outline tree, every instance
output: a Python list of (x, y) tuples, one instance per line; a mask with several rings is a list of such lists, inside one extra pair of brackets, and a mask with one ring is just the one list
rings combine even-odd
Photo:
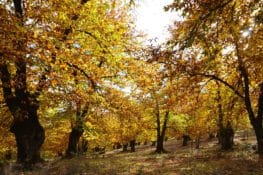
[[(79, 99), (75, 98), (76, 104), (76, 123), (70, 134), (67, 154), (76, 153), (77, 151), (77, 143), (84, 131), (83, 122), (88, 111), (88, 104), (97, 102), (90, 98), (93, 93), (96, 93), (102, 97), (102, 93), (104, 86), (107, 86), (107, 83), (118, 82), (118, 75), (125, 71), (118, 65), (122, 62), (126, 62), (127, 60), (126, 56), (124, 56), (126, 48), (131, 40), (129, 34), (129, 28), (125, 25), (129, 17), (127, 11), (129, 10), (127, 4), (121, 4), (114, 2), (95, 2), (88, 2), (88, 6), (85, 6), (85, 3), (81, 3), (78, 7), (82, 9), (79, 14), (74, 11), (69, 14), (73, 18), (69, 18), (72, 22), (69, 27), (66, 27), (63, 33), (63, 37), (65, 41), (69, 39), (74, 41), (79, 47), (76, 49), (69, 49), (69, 55), (76, 56), (79, 58), (76, 60), (72, 59), (68, 61), (63, 58), (59, 61), (74, 69), (76, 77), (74, 77), (77, 86), (75, 94), (79, 91), (87, 95), (78, 95)], [(82, 24), (87, 21), (95, 21), (90, 29), (90, 26)], [(92, 39), (91, 43), (86, 43), (85, 39)], [(92, 13), (88, 15), (84, 12), (91, 11)], [(84, 109), (81, 109), (84, 102)], [(85, 53), (79, 53), (80, 50)]]
[[(107, 80), (119, 76), (113, 80), (117, 82), (121, 72), (129, 66), (119, 63), (122, 61), (127, 61), (127, 55), (126, 51), (131, 41), (130, 28), (126, 25), (129, 20), (128, 4), (112, 1), (94, 1), (82, 0), (78, 3), (72, 2), (67, 0), (61, 1), (47, 1), (43, 2), (14, 0), (14, 13), (10, 1), (5, 1), (1, 5), (1, 44), (0, 56), (1, 54), (0, 76), (2, 84), (3, 95), (11, 113), (14, 119), (11, 131), (15, 134), (18, 148), (18, 161), (27, 164), (35, 163), (41, 160), (40, 155), (40, 148), (44, 141), (44, 131), (38, 120), (38, 110), (40, 105), (47, 105), (41, 100), (51, 100), (43, 97), (43, 94), (54, 94), (49, 96), (59, 101), (58, 96), (67, 95), (71, 93), (75, 86), (73, 72), (78, 71), (78, 78), (81, 83), (79, 90), (90, 93), (91, 89), (99, 88), (98, 84), (103, 86), (107, 84)], [(82, 118), (85, 111), (75, 110), (81, 114), (76, 117)], [(79, 108), (79, 99), (75, 99), (77, 108)], [(78, 120), (78, 126), (82, 125), (79, 119)], [(85, 99), (80, 102), (86, 104)], [(81, 96), (82, 99), (87, 96)]]
[(87, 108), (89, 107), (87, 103), (83, 108), (80, 102), (77, 102), (76, 107), (77, 105), (76, 114), (76, 120), (74, 126), (72, 126), (72, 131), (70, 132), (68, 146), (66, 151), (66, 155), (67, 157), (71, 157), (79, 152), (78, 149), (78, 144), (82, 135), (84, 132), (84, 121), (83, 123), (84, 118), (86, 115), (89, 109)]
[(130, 143), (131, 151), (131, 152), (135, 152), (135, 143), (138, 137), (142, 132), (143, 130), (143, 126), (145, 122), (143, 118), (143, 112), (141, 108), (137, 102), (133, 99), (128, 96), (123, 92), (110, 88), (106, 94), (107, 98), (105, 98), (107, 102), (107, 105), (105, 109), (112, 116), (108, 119), (116, 122), (112, 122), (108, 121), (108, 125), (112, 125), (113, 126), (108, 126), (105, 128), (106, 132), (110, 138), (109, 140), (113, 143), (120, 143), (123, 145), (124, 151), (128, 151), (128, 147)]
[[(1, 45), (0, 58), (1, 56), (0, 65), (0, 77), (2, 84), (3, 95), (6, 103), (13, 117), (13, 121), (10, 130), (15, 135), (17, 147), (17, 161), (24, 164), (32, 164), (41, 161), (40, 154), (40, 150), (45, 138), (44, 130), (40, 123), (39, 123), (37, 111), (39, 107), (39, 102), (38, 97), (42, 89), (40, 86), (34, 93), (30, 92), (27, 86), (28, 82), (27, 71), (28, 63), (26, 54), (27, 50), (26, 35), (25, 29), (26, 30), (24, 18), (25, 18), (24, 14), (25, 12), (21, 0), (14, 0), (13, 3), (15, 16), (7, 11), (2, 5), (1, 8), (1, 12), (3, 15), (1, 26), (4, 32), (1, 36), (1, 40), (7, 36), (9, 39), (5, 45)], [(7, 47), (7, 49), (3, 51), (3, 47)], [(8, 27), (8, 22), (12, 23), (10, 25)], [(13, 51), (13, 55), (9, 53)], [(12, 69), (10, 65), (14, 65)]]
[[(161, 62), (155, 62), (156, 58), (162, 56), (162, 50), (161, 46), (154, 47), (150, 45), (148, 49), (144, 54), (146, 61), (143, 65), (143, 69), (141, 70), (146, 77), (141, 77), (142, 73), (140, 72), (140, 76), (136, 78), (136, 86), (141, 89), (137, 94), (140, 100), (139, 101), (145, 108), (148, 114), (148, 115), (152, 116), (155, 121), (156, 139), (156, 153), (162, 153), (166, 152), (163, 145), (165, 139), (168, 123), (170, 116), (171, 112), (174, 110), (173, 105), (175, 105), (175, 99), (177, 96), (173, 94), (174, 92), (173, 84), (173, 80), (171, 77), (171, 73), (169, 68), (164, 66), (166, 65)], [(141, 60), (142, 64), (145, 61)]]
[(173, 31), (173, 38), (170, 43), (175, 49), (177, 53), (173, 52), (172, 54), (182, 57), (176, 60), (178, 64), (180, 61), (181, 70), (187, 73), (191, 76), (198, 76), (207, 79), (212, 79), (222, 84), (232, 90), (242, 101), (246, 108), (249, 120), (254, 129), (257, 139), (258, 153), (262, 158), (263, 152), (263, 132), (262, 125), (263, 105), (262, 60), (259, 56), (263, 54), (260, 45), (252, 44), (252, 42), (259, 43), (261, 42), (260, 36), (262, 35), (262, 18), (261, 20), (262, 12), (259, 10), (262, 2), (256, 1), (251, 1), (227, 0), (225, 1), (184, 1), (182, 2), (176, 1), (166, 8), (168, 9), (181, 10), (184, 19), (175, 23), (175, 27)]

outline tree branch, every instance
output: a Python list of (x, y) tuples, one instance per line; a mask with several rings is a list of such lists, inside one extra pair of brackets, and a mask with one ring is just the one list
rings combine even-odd
[(19, 18), (21, 18), (23, 14), (22, 4), (22, 0), (13, 0), (14, 5), (15, 9), (15, 12)]
[(164, 137), (165, 136), (165, 132), (167, 128), (167, 124), (169, 117), (169, 111), (168, 109), (165, 113), (164, 122), (163, 120), (163, 125), (161, 133), (161, 136)]
[(83, 74), (90, 82), (93, 89), (96, 90), (97, 89), (97, 85), (93, 79), (82, 69), (76, 65), (74, 64), (72, 64), (68, 62), (65, 63), (68, 65), (68, 66), (73, 68), (77, 70)]
[(101, 48), (105, 49), (108, 47), (106, 45), (101, 42), (100, 43), (98, 37), (97, 37), (93, 34), (92, 33), (87, 31), (77, 30), (79, 32), (83, 32), (93, 38), (97, 43), (100, 47)]
[(205, 77), (210, 78), (219, 82), (220, 82), (229, 88), (237, 95), (241, 98), (244, 99), (245, 97), (237, 90), (230, 84), (224, 80), (220, 78), (215, 75), (213, 75), (202, 73), (193, 73), (189, 74), (192, 76), (196, 76), (197, 75)]
[[(250, 87), (249, 76), (247, 70), (245, 66), (242, 58), (240, 52), (238, 42), (238, 40), (235, 36), (235, 46), (237, 58), (239, 71), (240, 71), (240, 75), (242, 76), (243, 80), (243, 81), (245, 96), (244, 98), (246, 107), (250, 120), (252, 122), (252, 126), (253, 125), (257, 124), (253, 122), (255, 122), (255, 115), (252, 106), (250, 96)], [(260, 123), (256, 123), (259, 124), (262, 126), (262, 122)]]
[(228, 5), (229, 3), (233, 1), (234, 0), (229, 0), (224, 3), (222, 5), (221, 3), (208, 11), (208, 13), (201, 15), (198, 19), (196, 23), (195, 23), (190, 31), (187, 36), (185, 40), (184, 38), (183, 44), (180, 48), (180, 50), (184, 49), (191, 45), (193, 42), (196, 36), (196, 34), (201, 25), (203, 21), (206, 21), (211, 15), (214, 11), (218, 11), (216, 10), (222, 9)]

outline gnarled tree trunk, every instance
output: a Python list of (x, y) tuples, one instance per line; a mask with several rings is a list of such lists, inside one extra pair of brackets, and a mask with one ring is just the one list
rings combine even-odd
[(83, 119), (87, 113), (88, 111), (88, 105), (87, 103), (82, 111), (81, 110), (81, 105), (79, 101), (77, 104), (76, 121), (75, 126), (72, 127), (72, 130), (69, 136), (69, 140), (68, 145), (66, 152), (66, 157), (70, 158), (75, 155), (78, 154), (78, 145), (80, 138), (82, 135), (84, 131), (83, 124)]
[[(29, 95), (26, 95), (22, 92), (18, 93), (16, 90), (16, 96), (12, 95), (7, 95), (8, 93), (6, 88), (4, 88), (4, 94), (5, 100), (13, 117), (13, 122), (11, 126), (10, 130), (15, 136), (17, 147), (17, 161), (25, 165), (30, 165), (43, 160), (40, 157), (40, 150), (45, 138), (45, 134), (43, 128), (39, 122), (37, 113), (38, 105), (38, 101), (35, 99), (29, 99)], [(4, 81), (1, 82), (5, 85)]]
[(83, 129), (78, 127), (74, 127), (71, 132), (69, 136), (69, 141), (68, 146), (66, 151), (66, 155), (67, 157), (71, 157), (77, 154), (78, 152), (78, 146), (79, 140), (82, 135), (84, 131)]
[[(30, 101), (20, 101), (19, 103), (15, 97), (13, 103), (17, 103), (15, 108), (11, 107), (9, 107), (10, 110), (13, 115), (14, 118), (10, 130), (15, 136), (17, 147), (17, 162), (21, 163), (27, 166), (42, 161), (41, 157), (40, 156), (40, 151), (41, 147), (44, 142), (45, 136), (44, 130), (40, 123), (39, 122), (38, 118), (37, 113), (38, 106), (32, 105), (37, 103), (37, 101), (34, 102), (36, 103), (30, 103)], [(27, 98), (24, 99), (28, 100)], [(24, 96), (27, 97), (29, 96)]]
[(10, 131), (14, 133), (17, 145), (17, 161), (20, 163), (31, 164), (42, 161), (41, 157), (40, 156), (40, 148), (44, 141), (45, 135), (44, 136), (44, 131), (38, 120), (37, 120), (33, 118), (29, 118), (31, 119), (26, 119), (20, 122), (16, 122), (14, 123)]
[[(8, 55), (4, 53), (0, 53), (0, 77), (2, 84), (2, 88), (5, 101), (13, 117), (13, 122), (10, 131), (14, 133), (17, 145), (17, 161), (25, 166), (29, 166), (42, 160), (40, 156), (40, 150), (45, 138), (44, 130), (39, 122), (37, 112), (39, 105), (38, 97), (40, 93), (43, 88), (42, 83), (45, 79), (40, 79), (37, 89), (34, 93), (29, 91), (27, 88), (27, 60), (25, 54), (26, 44), (22, 36), (20, 39), (18, 36), (16, 43), (17, 43), (15, 48), (18, 52), (13, 63), (16, 69), (16, 72), (11, 74), (9, 67), (10, 63), (8, 60)], [(17, 20), (17, 25), (23, 27), (23, 8), (21, 0), (13, 0), (14, 7)]]

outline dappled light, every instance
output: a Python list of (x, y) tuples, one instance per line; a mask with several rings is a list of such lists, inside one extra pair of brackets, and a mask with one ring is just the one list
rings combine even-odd
[(262, 2), (254, 0), (247, 1), (237, 0), (208, 1), (176, 0), (53, 0), (46, 1), (31, 0), (0, 0), (0, 159), (0, 175), (38, 175), (51, 174), (58, 175), (130, 174), (213, 175), (217, 174), (236, 175), (258, 175), (263, 173), (263, 80)]

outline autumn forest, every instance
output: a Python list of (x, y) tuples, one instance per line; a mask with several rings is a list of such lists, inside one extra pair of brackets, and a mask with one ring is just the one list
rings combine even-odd
[[(136, 29), (134, 11), (138, 6), (138, 1), (126, 0), (0, 0), (0, 174), (18, 174), (22, 172), (30, 174), (165, 174), (201, 174), (263, 174), (263, 17), (263, 2), (258, 0), (175, 0), (162, 8), (167, 13), (173, 13), (180, 17), (171, 22), (169, 29), (170, 37), (164, 43), (158, 43), (145, 37), (145, 33)], [(229, 160), (229, 169), (224, 168)]]

